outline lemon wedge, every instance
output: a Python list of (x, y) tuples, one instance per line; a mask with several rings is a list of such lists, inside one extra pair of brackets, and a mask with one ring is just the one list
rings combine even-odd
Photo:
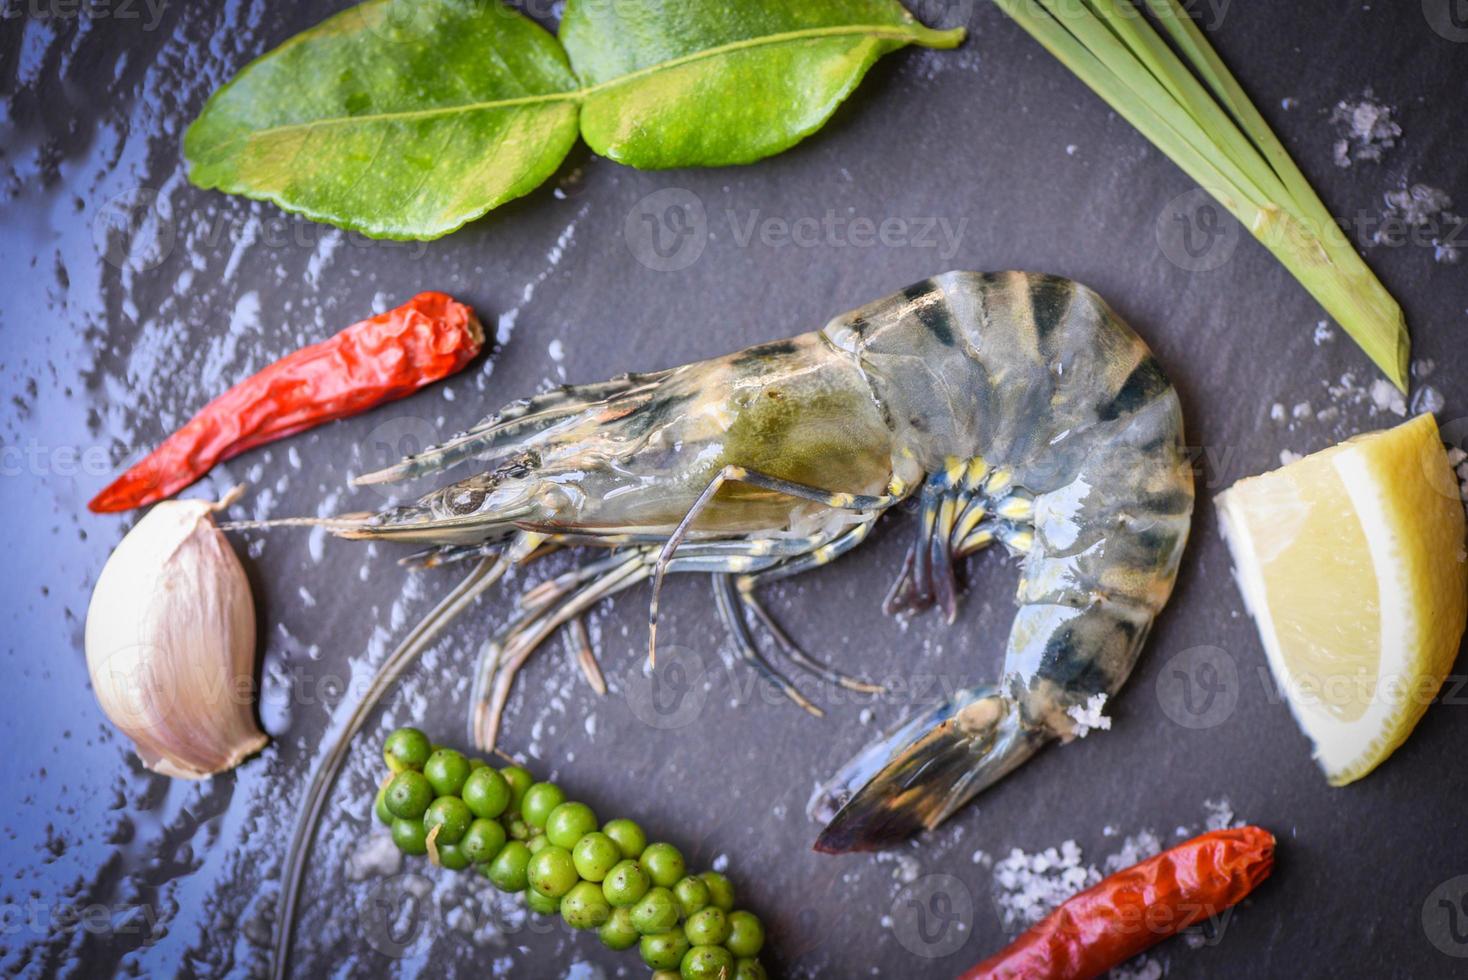
[(1457, 655), (1468, 614), (1468, 566), (1465, 562), (1465, 516), (1458, 485), (1432, 415), (1425, 414), (1386, 431), (1361, 435), (1261, 476), (1243, 480), (1218, 496), (1217, 504), (1246, 606), (1255, 620), (1277, 685), (1314, 747), (1314, 756), (1332, 785), (1345, 785), (1369, 773), (1405, 741), (1439, 690)]

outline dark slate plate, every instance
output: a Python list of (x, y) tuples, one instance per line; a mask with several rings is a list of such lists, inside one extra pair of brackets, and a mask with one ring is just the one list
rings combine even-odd
[[(1208, 800), (1280, 836), (1279, 871), (1255, 899), (1195, 944), (1170, 942), (1139, 967), (1175, 976), (1448, 976), (1468, 953), (1468, 771), (1460, 761), (1468, 687), (1433, 707), (1408, 745), (1365, 782), (1328, 789), (1272, 684), (1231, 580), (1210, 497), (1228, 483), (1397, 416), (1328, 389), (1349, 372), (1359, 393), (1375, 375), (1348, 339), (1313, 340), (1322, 312), (1262, 248), (1227, 221), (1213, 223), (1189, 180), (988, 4), (930, 5), (929, 23), (968, 22), (973, 38), (957, 53), (905, 52), (885, 60), (821, 135), (758, 167), (641, 174), (577, 152), (553, 184), (431, 245), (374, 244), (186, 184), (178, 146), (184, 125), (238, 66), (329, 13), (339, 4), (90, 4), (14, 0), (0, 23), (0, 361), (4, 372), (2, 512), (12, 535), (3, 571), (8, 692), (0, 767), (10, 802), (0, 814), (0, 964), (24, 974), (254, 974), (264, 968), (283, 847), (309, 770), (385, 648), (451, 584), (453, 573), (407, 574), (388, 552), (295, 532), (240, 536), (262, 612), (265, 752), (232, 774), (198, 786), (146, 774), (89, 693), (80, 636), (92, 582), (132, 518), (95, 518), (83, 506), (121, 463), (152, 445), (231, 379), (424, 287), (451, 290), (497, 321), (502, 348), (475, 370), (403, 403), (237, 459), (191, 492), (212, 495), (243, 479), (256, 487), (244, 510), (257, 516), (329, 513), (383, 502), (345, 482), (426, 433), (447, 434), (548, 383), (670, 365), (801, 332), (848, 308), (946, 268), (1047, 270), (1098, 288), (1155, 348), (1181, 389), (1203, 479), (1193, 538), (1175, 596), (1114, 712), (1115, 730), (1036, 759), (937, 833), (887, 856), (819, 857), (803, 809), (816, 781), (931, 690), (992, 677), (1009, 619), (1016, 571), (995, 555), (972, 563), (959, 625), (885, 619), (877, 609), (911, 531), (898, 516), (853, 557), (772, 591), (769, 603), (801, 641), (852, 670), (907, 683), (906, 693), (872, 704), (823, 692), (828, 718), (814, 721), (729, 668), (702, 581), (670, 582), (665, 638), (708, 668), (682, 728), (644, 724), (628, 696), (645, 640), (645, 593), (631, 592), (593, 617), (614, 694), (595, 699), (554, 644), (528, 668), (510, 713), (504, 744), (605, 812), (634, 815), (705, 865), (726, 860), (744, 899), (772, 925), (768, 961), (780, 974), (951, 976), (1005, 942), (990, 861), (1074, 841), (1095, 866), (1145, 830), (1166, 843), (1205, 824)], [(1387, 192), (1419, 181), (1468, 198), (1468, 33), (1459, 4), (1286, 4), (1242, 0), (1196, 6), (1213, 39), (1329, 204), (1363, 238), (1375, 231)], [(466, 615), (369, 727), (315, 849), (297, 941), (296, 974), (554, 975), (642, 969), (587, 938), (495, 910), (487, 883), (404, 864), (399, 877), (359, 871), (381, 732), (412, 719), (457, 745), (477, 647), (508, 615), (508, 590)], [(1420, 238), (1367, 253), (1406, 310), (1452, 437), (1464, 437), (1468, 278)], [(1331, 108), (1372, 88), (1406, 132), (1380, 162), (1334, 167)], [(672, 262), (645, 262), (643, 215), (678, 201), (700, 205), (708, 232), (675, 242)], [(845, 221), (892, 222), (887, 244), (852, 245)], [(767, 222), (800, 222), (822, 229), (796, 243)]]

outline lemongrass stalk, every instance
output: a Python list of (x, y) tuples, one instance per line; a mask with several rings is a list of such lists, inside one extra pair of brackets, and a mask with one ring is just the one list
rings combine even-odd
[(1260, 157), (1258, 150), (1232, 118), (1189, 71), (1130, 0), (1084, 0), (1097, 11), (1111, 30), (1166, 89), (1223, 155), (1245, 172), (1268, 203), (1288, 202), (1290, 193), (1272, 166)]
[(1410, 341), (1403, 311), (1357, 251), (1229, 69), (1223, 63), (1196, 24), (1176, 0), (1146, 0), (1149, 8), (1198, 73), (1235, 117), (1288, 187), (1302, 220), (1318, 229), (1315, 236), (1325, 251), (1335, 275), (1324, 277), (1318, 288), (1309, 289), (1314, 296), (1403, 392), (1407, 390)]
[[(1115, 84), (1121, 84), (1141, 98), (1164, 125), (1162, 139), (1138, 126), (1150, 140), (1165, 150), (1176, 140), (1181, 140), (1215, 167), (1234, 190), (1236, 197), (1248, 201), (1256, 211), (1275, 204), (1275, 197), (1238, 163), (1236, 158), (1222, 151), (1203, 125), (1183, 107), (1167, 88), (1150, 73), (1132, 50), (1092, 13), (1083, 17), (1072, 16), (1058, 17), (1054, 12), (1061, 0), (1039, 0), (1048, 13), (1103, 65), (1109, 70)], [(1254, 218), (1251, 211), (1240, 219), (1247, 224)]]
[(1324, 307), (1398, 387), (1406, 389), (1409, 342), (1401, 309), (1372, 273), (1199, 30), (1175, 0), (1146, 0), (1150, 9), (1203, 82), (1196, 78), (1129, 1), (1130, 16), (1113, 0), (1071, 0), (1065, 13), (1057, 13), (1058, 0), (995, 0), (1001, 8), (1241, 221)]
[(1125, 119), (1161, 148), (1193, 179), (1210, 190), (1230, 211), (1247, 223), (1262, 204), (1219, 170), (1217, 155), (1198, 152), (1142, 98), (1123, 84), (1113, 71), (1078, 41), (1034, 0), (995, 0), (998, 4), (1053, 55), (1103, 98)]

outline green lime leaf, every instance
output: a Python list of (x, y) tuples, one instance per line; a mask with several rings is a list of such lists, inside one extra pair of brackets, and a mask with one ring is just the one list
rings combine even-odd
[(960, 44), (963, 30), (936, 31), (919, 24), (897, 0), (567, 0), (559, 36), (584, 87), (581, 134), (594, 151), (618, 162), (644, 169), (748, 163), (785, 150), (822, 126), (880, 56), (910, 44), (946, 48)]
[(213, 95), (185, 135), (184, 150), (194, 184), (274, 202), (285, 209), (379, 238), (433, 238), (446, 234), (500, 204), (532, 191), (555, 171), (577, 139), (577, 81), (556, 38), (498, 0), (371, 0), (328, 19), (253, 62)]

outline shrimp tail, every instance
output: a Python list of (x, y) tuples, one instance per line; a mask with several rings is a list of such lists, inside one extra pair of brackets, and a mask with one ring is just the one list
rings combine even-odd
[(818, 792), (811, 805), (811, 817), (827, 821), (814, 847), (825, 854), (876, 850), (888, 847), (924, 829), (932, 829), (972, 797), (1028, 760), (1052, 736), (1024, 721), (1018, 701), (994, 687), (962, 690), (951, 700), (910, 719), (865, 749)]

